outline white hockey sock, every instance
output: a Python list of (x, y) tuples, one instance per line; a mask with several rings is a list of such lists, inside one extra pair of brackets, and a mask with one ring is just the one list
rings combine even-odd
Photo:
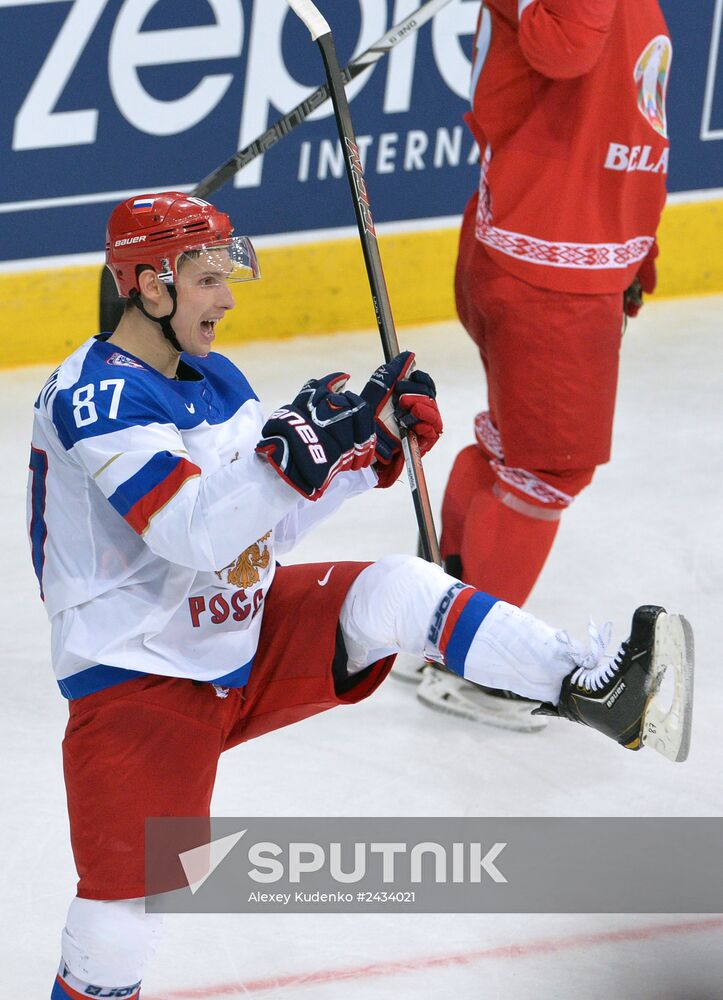
[(556, 631), (538, 619), (516, 607), (459, 582), (434, 565), (413, 556), (386, 556), (363, 571), (349, 590), (341, 611), (340, 620), (350, 661), (351, 673), (390, 653), (401, 651), (443, 663), (452, 671), (477, 684), (510, 691), (535, 700), (558, 702), (562, 680), (574, 668), (567, 648)]
[(513, 605), (497, 600), (482, 592), (466, 587), (443, 598), (433, 620), (427, 652), (428, 658), (441, 660), (452, 671), (475, 683), (497, 689), (508, 690), (534, 700), (558, 703), (563, 679), (569, 674), (573, 666), (568, 646), (561, 640), (561, 633)]
[[(68, 995), (73, 998), (76, 994), (87, 995), (72, 983), (72, 977), (85, 986), (92, 985), (109, 989), (115, 987), (132, 991), (115, 995), (135, 1000), (146, 964), (155, 951), (160, 935), (162, 916), (155, 914), (146, 914), (144, 898), (110, 901), (94, 900), (76, 897), (71, 903), (62, 936), (62, 967), (66, 968), (68, 976), (63, 976), (71, 985)], [(65, 994), (61, 992), (58, 997), (65, 1000)]]

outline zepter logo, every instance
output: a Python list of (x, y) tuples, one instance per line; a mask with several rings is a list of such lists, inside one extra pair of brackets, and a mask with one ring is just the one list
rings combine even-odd
[(672, 57), (672, 43), (666, 35), (658, 35), (647, 45), (637, 61), (634, 71), (634, 79), (638, 87), (637, 105), (639, 110), (654, 130), (667, 139), (667, 125), (665, 104), (668, 79)]

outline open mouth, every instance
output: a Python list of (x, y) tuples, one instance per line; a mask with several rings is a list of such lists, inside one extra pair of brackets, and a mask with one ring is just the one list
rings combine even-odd
[(205, 336), (211, 339), (215, 336), (215, 332), (216, 320), (205, 320), (201, 322), (201, 328)]

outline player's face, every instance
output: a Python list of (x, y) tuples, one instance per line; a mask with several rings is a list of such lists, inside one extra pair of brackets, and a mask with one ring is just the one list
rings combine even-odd
[(216, 325), (235, 304), (227, 282), (233, 268), (232, 262), (227, 252), (221, 249), (217, 251), (205, 252), (197, 258), (187, 258), (179, 263), (176, 286), (178, 295), (178, 303), (176, 313), (172, 321), (177, 338), (184, 351), (192, 355), (204, 357), (210, 352), (215, 336)]

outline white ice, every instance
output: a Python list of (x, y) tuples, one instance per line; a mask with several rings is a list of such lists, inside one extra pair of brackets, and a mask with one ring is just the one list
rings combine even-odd
[[(528, 606), (541, 617), (582, 637), (589, 616), (614, 619), (616, 640), (624, 638), (636, 604), (654, 602), (688, 615), (696, 631), (698, 666), (693, 743), (688, 763), (675, 766), (649, 750), (634, 755), (582, 727), (553, 721), (543, 733), (524, 735), (478, 726), (424, 709), (407, 686), (391, 678), (373, 698), (357, 708), (337, 710), (237, 748), (222, 759), (214, 802), (215, 815), (568, 816), (721, 816), (723, 809), (721, 729), (723, 681), (720, 632), (723, 579), (723, 390), (722, 297), (647, 304), (625, 335), (613, 459), (565, 516), (557, 544)], [(408, 1000), (419, 995), (457, 1000), (639, 998), (705, 1000), (723, 996), (723, 920), (704, 915), (288, 915), (166, 917), (164, 941), (145, 982), (144, 1000), (254, 996), (308, 1000)], [(33, 574), (24, 529), (24, 498), (33, 400), (50, 366), (0, 373), (1, 535), (4, 569), (2, 651), (4, 698), (2, 737), (3, 802), (0, 997), (47, 999), (59, 954), (59, 935), (75, 882), (65, 809), (60, 750), (67, 706), (58, 693), (49, 664), (49, 631)], [(471, 440), (472, 417), (485, 402), (476, 351), (455, 322), (400, 331), (401, 345), (417, 350), (420, 366), (434, 373), (447, 430), (425, 465), (436, 509), (455, 453)], [(268, 407), (287, 401), (306, 377), (348, 369), (357, 388), (378, 362), (380, 351), (376, 332), (240, 346), (229, 350)], [(402, 483), (348, 505), (329, 526), (298, 548), (297, 560), (372, 559), (390, 551), (415, 551), (416, 529), (408, 488)]]

